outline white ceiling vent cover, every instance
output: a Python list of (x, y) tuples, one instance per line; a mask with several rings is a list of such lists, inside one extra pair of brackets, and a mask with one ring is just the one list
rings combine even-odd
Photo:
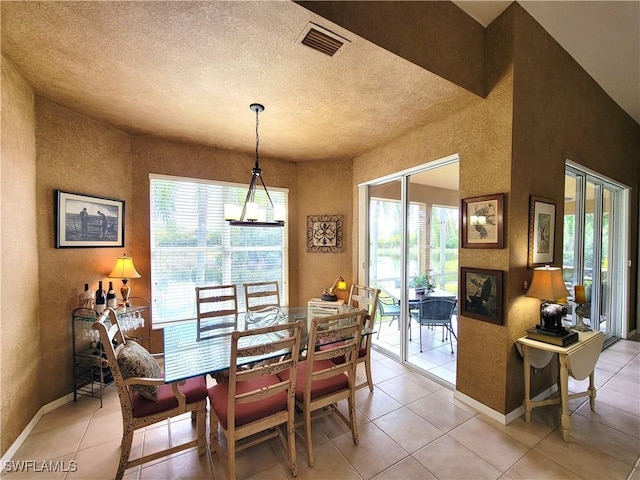
[(299, 43), (314, 49), (326, 55), (333, 56), (340, 51), (341, 47), (349, 41), (345, 38), (318, 25), (310, 22), (298, 38)]

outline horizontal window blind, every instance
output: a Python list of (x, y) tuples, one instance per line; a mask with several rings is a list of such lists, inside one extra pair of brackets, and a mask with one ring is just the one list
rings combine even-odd
[[(278, 280), (281, 292), (281, 300), (284, 304), (287, 298), (286, 281), (288, 259), (287, 254), (287, 228), (277, 227), (232, 227), (223, 219), (223, 207), (225, 203), (243, 204), (248, 186), (182, 178), (151, 175), (150, 180), (150, 214), (151, 270), (153, 313), (153, 324), (194, 319), (196, 315), (195, 288), (200, 286), (236, 284), (238, 292), (238, 309), (244, 311), (245, 304), (242, 284), (246, 282), (269, 281)], [(269, 193), (274, 204), (287, 206), (287, 190), (269, 188)], [(257, 190), (254, 200), (263, 208), (267, 208), (268, 200), (264, 191)]]

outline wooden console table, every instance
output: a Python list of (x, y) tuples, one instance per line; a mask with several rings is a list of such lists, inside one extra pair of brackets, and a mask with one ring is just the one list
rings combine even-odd
[[(529, 424), (531, 416), (531, 410), (536, 407), (560, 403), (562, 408), (561, 425), (564, 442), (569, 440), (570, 421), (568, 403), (570, 399), (589, 396), (591, 410), (595, 409), (596, 390), (594, 386), (594, 369), (602, 348), (605, 336), (599, 332), (579, 332), (579, 341), (566, 347), (562, 347), (522, 337), (516, 340), (524, 359), (524, 374), (525, 396), (523, 404), (525, 412), (525, 421)], [(545, 366), (551, 361), (553, 354), (557, 354), (559, 367), (559, 398), (553, 398), (536, 401), (532, 401), (530, 395), (531, 366), (541, 368)], [(568, 379), (569, 375), (578, 380), (583, 380), (589, 376), (589, 386), (587, 391), (573, 394), (568, 393)]]

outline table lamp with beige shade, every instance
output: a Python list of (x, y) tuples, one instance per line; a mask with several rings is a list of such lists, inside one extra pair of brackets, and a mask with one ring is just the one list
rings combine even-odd
[(131, 278), (140, 278), (141, 276), (137, 271), (133, 263), (132, 257), (130, 257), (125, 254), (125, 255), (118, 257), (115, 265), (108, 277), (111, 278), (118, 278), (122, 280), (121, 294), (124, 306), (129, 307), (129, 298), (131, 293), (131, 289), (127, 282)]
[(565, 298), (570, 295), (564, 283), (562, 273), (562, 269), (558, 267), (545, 266), (534, 269), (532, 281), (530, 286), (525, 296), (537, 298), (543, 300), (540, 306), (540, 326), (536, 329), (542, 333), (557, 336), (563, 335), (568, 333), (562, 325), (562, 319), (566, 312), (566, 308), (556, 302), (560, 299)]

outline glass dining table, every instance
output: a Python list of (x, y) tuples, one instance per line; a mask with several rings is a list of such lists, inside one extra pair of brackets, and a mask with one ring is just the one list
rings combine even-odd
[[(239, 330), (264, 327), (271, 325), (301, 321), (303, 324), (301, 346), (306, 346), (312, 320), (308, 314), (308, 307), (285, 307), (271, 308), (260, 312), (240, 313), (236, 316), (236, 328), (226, 327), (204, 338), (197, 339), (197, 325), (195, 321), (164, 327), (164, 379), (166, 383), (182, 380), (207, 374), (215, 375), (226, 371), (229, 367), (231, 348), (231, 335), (234, 329)], [(269, 356), (262, 356), (243, 358), (241, 364), (248, 364), (258, 361), (266, 360), (287, 352), (277, 352)], [(356, 308), (345, 305), (341, 307), (341, 313), (356, 312)], [(274, 333), (268, 333), (261, 341), (277, 340)], [(362, 335), (368, 335), (372, 333), (371, 329), (365, 328)]]

